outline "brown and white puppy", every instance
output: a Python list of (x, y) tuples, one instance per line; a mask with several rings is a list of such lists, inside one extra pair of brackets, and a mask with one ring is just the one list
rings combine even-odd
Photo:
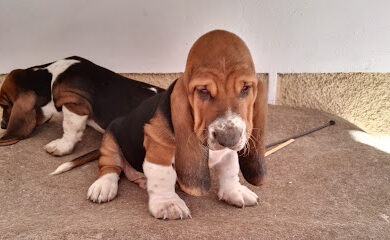
[[(146, 100), (129, 115), (117, 119), (112, 122), (105, 133), (100, 150), (101, 154), (99, 161), (99, 177), (89, 188), (87, 196), (91, 201), (100, 202), (111, 201), (117, 194), (119, 176), (122, 170), (129, 179), (144, 187), (145, 180), (140, 172), (144, 172), (147, 180), (146, 185), (149, 196), (149, 209), (154, 218), (173, 219), (190, 217), (190, 211), (184, 202), (175, 192), (176, 180), (185, 193), (197, 196), (204, 194), (210, 189), (210, 177), (209, 168), (216, 168), (219, 181), (218, 195), (220, 199), (239, 207), (256, 205), (258, 200), (257, 195), (239, 182), (239, 172), (240, 168), (246, 180), (253, 185), (261, 185), (266, 171), (264, 156), (264, 130), (267, 106), (264, 85), (256, 78), (254, 65), (248, 48), (240, 38), (229, 32), (217, 30), (204, 35), (196, 41), (189, 53), (184, 75), (172, 84), (168, 90)], [(133, 119), (134, 114), (139, 118)]]
[(129, 79), (97, 65), (83, 58), (74, 56), (47, 64), (24, 69), (13, 70), (7, 77), (0, 90), (0, 105), (3, 109), (3, 115), (0, 127), (7, 130), (0, 140), (0, 147), (13, 144), (28, 136), (36, 127), (49, 120), (54, 114), (62, 110), (63, 116), (63, 136), (51, 142), (45, 146), (47, 152), (58, 156), (70, 153), (77, 142), (81, 140), (86, 124), (103, 133), (112, 120), (120, 116), (128, 113), (146, 99), (156, 94), (161, 89), (148, 84)]

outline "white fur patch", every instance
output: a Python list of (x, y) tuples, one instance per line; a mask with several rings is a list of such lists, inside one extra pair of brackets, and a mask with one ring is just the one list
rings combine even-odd
[[(36, 67), (31, 70), (35, 71), (43, 69), (47, 69), (52, 75), (51, 84), (51, 88), (59, 75), (65, 71), (72, 65), (79, 62), (78, 60), (71, 60), (63, 59), (55, 62), (51, 64), (45, 68), (40, 68)], [(51, 95), (51, 101), (47, 104), (45, 106), (41, 107), (42, 112), (45, 119), (43, 120), (45, 121), (51, 118), (53, 115), (58, 113), (57, 109), (55, 108), (54, 103)]]
[(175, 171), (172, 166), (163, 166), (149, 162), (145, 159), (143, 166), (144, 173), (147, 179), (147, 189), (149, 197), (149, 210), (155, 218), (166, 219), (178, 219), (189, 218), (191, 217), (190, 212), (184, 201), (176, 194), (175, 190), (176, 178), (177, 176)]
[(53, 63), (46, 67), (46, 68), (52, 75), (51, 87), (52, 87), (58, 76), (65, 71), (72, 65), (79, 62), (78, 60), (68, 59), (62, 59)]
[(232, 148), (233, 150), (238, 151), (242, 149), (245, 145), (248, 139), (246, 132), (246, 127), (247, 129), (246, 123), (239, 115), (235, 113), (230, 110), (229, 110), (221, 117), (219, 117), (212, 122), (208, 127), (208, 140), (207, 138), (209, 148), (213, 150), (217, 150), (225, 148), (224, 147), (220, 145), (216, 139), (214, 138), (213, 133), (216, 131), (224, 131), (224, 130), (228, 125), (236, 128), (242, 133), (238, 143), (234, 146)]
[(228, 148), (224, 148), (220, 150), (209, 150), (209, 168), (212, 168), (217, 164), (223, 159), (223, 157), (227, 156), (229, 153), (234, 152), (230, 149)]
[(249, 206), (258, 204), (258, 197), (255, 193), (250, 190), (245, 186), (241, 185), (239, 181), (239, 165), (238, 154), (234, 151), (227, 148), (221, 150), (215, 151), (209, 150), (209, 167), (215, 167), (218, 176), (219, 184), (219, 188), (218, 195), (219, 199), (227, 202), (230, 204), (240, 207)]
[(154, 92), (155, 93), (157, 93), (157, 89), (154, 87), (149, 87), (148, 90), (150, 90)]
[(73, 168), (73, 162), (66, 162), (57, 167), (57, 169), (51, 173), (49, 174), (52, 175), (56, 175), (67, 171)]
[(106, 131), (100, 127), (96, 122), (90, 119), (88, 120), (87, 121), (87, 125), (91, 127), (97, 131), (101, 133), (103, 133)]
[(42, 107), (41, 108), (43, 115), (45, 119), (43, 120), (45, 121), (51, 118), (53, 115), (58, 113), (57, 109), (55, 108), (53, 100), (52, 99), (49, 103)]
[(64, 106), (62, 107), (63, 115), (63, 127), (64, 133), (62, 138), (54, 140), (46, 145), (44, 148), (47, 152), (57, 156), (61, 156), (70, 153), (73, 149), (76, 143), (81, 140), (84, 131), (86, 126), (86, 122), (88, 117), (87, 115), (81, 116), (74, 113), (70, 111)]
[(87, 200), (88, 199), (94, 202), (100, 203), (107, 202), (115, 198), (117, 194), (119, 177), (117, 173), (109, 173), (100, 177), (92, 184), (88, 190), (87, 196)]
[[(52, 89), (54, 83), (59, 75), (65, 71), (72, 65), (79, 62), (78, 60), (73, 60), (63, 59), (55, 62), (51, 64), (45, 68), (33, 68), (34, 72), (35, 71), (43, 69), (47, 69), (52, 75), (51, 83), (51, 87)], [(53, 115), (58, 113), (57, 109), (55, 108), (53, 100), (51, 95), (51, 101), (47, 104), (45, 106), (41, 107), (42, 113), (43, 111), (44, 121), (45, 121), (51, 118)]]

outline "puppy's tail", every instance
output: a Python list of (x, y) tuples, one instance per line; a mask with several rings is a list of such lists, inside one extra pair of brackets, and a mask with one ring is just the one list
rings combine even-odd
[(96, 149), (72, 160), (64, 163), (57, 167), (58, 168), (49, 175), (56, 175), (70, 170), (74, 168), (82, 165), (94, 160), (98, 159), (100, 156), (100, 151), (97, 149)]

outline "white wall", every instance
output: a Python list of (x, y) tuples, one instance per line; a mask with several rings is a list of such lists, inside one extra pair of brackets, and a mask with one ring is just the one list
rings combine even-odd
[(73, 0), (65, 1), (43, 0), (0, 0), (0, 73), (19, 67), (26, 67), (73, 55), (79, 55), (90, 59), (98, 64), (119, 72), (183, 72), (187, 54), (193, 42), (202, 34), (213, 29), (224, 29), (234, 32), (243, 38), (251, 50), (258, 72), (267, 72), (271, 74), (270, 92), (270, 102), (274, 100), (276, 72), (349, 72), (353, 71), (376, 72), (390, 72), (390, 0), (273, 0), (243, 1), (223, 0), (219, 1), (205, 0), (188, 1), (184, 0), (135, 0), (131, 1)]

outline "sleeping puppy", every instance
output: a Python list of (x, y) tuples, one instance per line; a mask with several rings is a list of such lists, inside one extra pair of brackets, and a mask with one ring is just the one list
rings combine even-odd
[[(196, 41), (189, 53), (184, 75), (172, 84), (169, 89), (146, 100), (129, 115), (117, 119), (112, 122), (104, 135), (100, 150), (101, 154), (99, 161), (99, 177), (89, 188), (87, 196), (93, 202), (106, 202), (112, 200), (117, 194), (119, 176), (122, 171), (131, 180), (146, 188), (149, 196), (149, 209), (153, 217), (167, 219), (190, 218), (190, 212), (184, 201), (175, 192), (176, 180), (184, 192), (197, 196), (207, 193), (210, 187), (210, 177), (209, 168), (215, 168), (219, 182), (218, 196), (222, 200), (239, 207), (256, 205), (258, 201), (257, 195), (239, 182), (239, 172), (240, 168), (246, 180), (253, 185), (261, 185), (266, 171), (264, 156), (264, 131), (267, 106), (265, 90), (261, 81), (256, 78), (254, 65), (248, 48), (240, 38), (229, 32), (217, 30), (204, 35)], [(134, 114), (140, 118), (134, 119)]]
[(81, 140), (85, 126), (89, 125), (100, 132), (104, 131), (112, 120), (131, 111), (144, 100), (163, 90), (151, 85), (126, 78), (109, 70), (99, 66), (83, 58), (74, 56), (51, 63), (24, 69), (18, 69), (11, 72), (7, 77), (0, 90), (0, 105), (3, 109), (3, 115), (1, 123), (1, 127), (8, 130), (0, 140), (0, 146), (13, 144), (28, 136), (37, 126), (46, 122), (57, 112), (62, 110), (63, 116), (63, 136), (51, 142), (44, 147), (48, 153), (58, 156), (71, 153), (76, 143)]

